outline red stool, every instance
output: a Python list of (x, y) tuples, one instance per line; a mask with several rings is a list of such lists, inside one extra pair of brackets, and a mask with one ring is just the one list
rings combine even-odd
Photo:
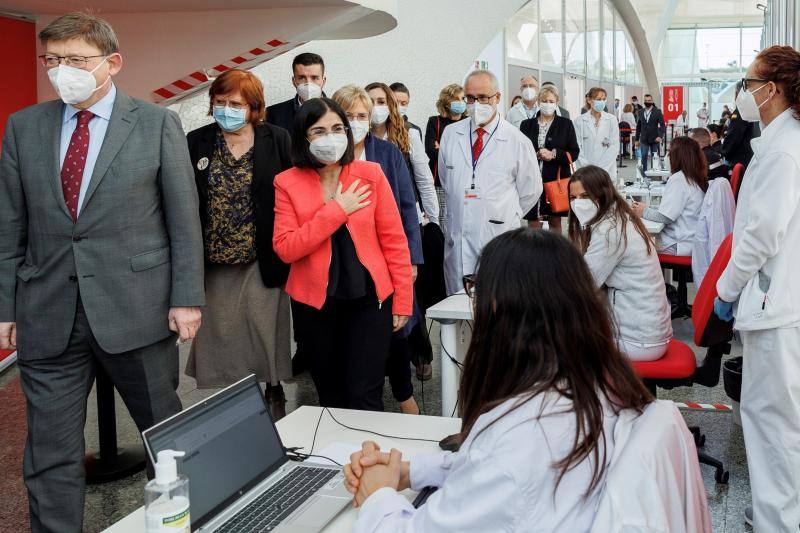
[(738, 199), (738, 194), (739, 188), (741, 184), (741, 179), (743, 175), (745, 168), (741, 163), (737, 163), (732, 170), (730, 183), (734, 196), (734, 198)]

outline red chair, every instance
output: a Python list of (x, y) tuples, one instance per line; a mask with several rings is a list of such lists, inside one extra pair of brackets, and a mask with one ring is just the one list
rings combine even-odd
[(731, 186), (734, 196), (734, 198), (738, 199), (738, 193), (741, 182), (742, 177), (745, 169), (741, 163), (737, 163), (734, 167), (732, 171), (730, 180)]
[(692, 316), (692, 308), (688, 303), (688, 283), (691, 279), (692, 269), (692, 256), (681, 256), (659, 253), (658, 255), (659, 261), (663, 269), (672, 270), (675, 274), (678, 281), (678, 304), (671, 314), (673, 319)]
[[(691, 386), (695, 384), (711, 387), (718, 385), (723, 354), (730, 354), (730, 341), (733, 335), (733, 323), (720, 320), (714, 313), (713, 306), (717, 294), (716, 285), (730, 259), (733, 237), (729, 235), (722, 243), (716, 253), (698, 291), (691, 313), (692, 321), (695, 329), (694, 342), (697, 346), (708, 348), (702, 365), (697, 366), (694, 353), (687, 344), (674, 339), (670, 343), (666, 354), (660, 359), (653, 361), (632, 361), (633, 369), (655, 396), (658, 387), (669, 389), (680, 386)], [(713, 466), (716, 470), (715, 478), (718, 483), (728, 484), (729, 472), (724, 469), (723, 463), (698, 449), (698, 456), (701, 463)], [(699, 427), (691, 427), (698, 448), (704, 446), (705, 438), (700, 432)]]

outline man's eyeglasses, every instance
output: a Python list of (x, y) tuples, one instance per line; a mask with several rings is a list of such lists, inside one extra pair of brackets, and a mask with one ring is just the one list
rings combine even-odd
[(462, 277), (463, 286), (466, 294), (470, 299), (475, 297), (475, 274), (469, 274)]
[(465, 99), (468, 104), (473, 104), (476, 100), (482, 104), (488, 104), (492, 98), (493, 98), (498, 94), (495, 93), (491, 95), (480, 95), (476, 97), (471, 95), (466, 95)]
[(51, 54), (45, 54), (38, 56), (38, 57), (44, 67), (56, 67), (62, 62), (68, 66), (81, 69), (86, 67), (90, 59), (108, 57), (104, 55), (84, 56), (59, 56)]
[(308, 139), (313, 140), (325, 136), (329, 134), (346, 134), (348, 128), (341, 124), (336, 124), (329, 130), (323, 127), (318, 127), (308, 130)]
[(767, 83), (770, 81), (768, 80), (761, 79), (755, 78), (742, 78), (741, 82), (743, 90), (748, 90), (748, 84), (751, 83)]

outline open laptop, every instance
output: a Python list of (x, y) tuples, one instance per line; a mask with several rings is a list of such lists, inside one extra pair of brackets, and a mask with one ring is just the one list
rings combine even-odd
[(188, 476), (190, 487), (190, 510), (192, 531), (224, 533), (242, 532), (311, 533), (319, 531), (353, 500), (344, 487), (341, 468), (292, 462), (287, 456), (255, 376), (251, 375), (223, 390), (143, 432), (143, 437), (149, 460), (153, 463), (158, 452), (165, 449), (184, 451), (185, 455), (179, 462), (179, 472)]

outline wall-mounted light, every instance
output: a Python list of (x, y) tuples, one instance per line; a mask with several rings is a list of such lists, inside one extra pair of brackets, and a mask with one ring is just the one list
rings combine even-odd
[(756, 6), (756, 8), (766, 13), (767, 9), (767, 6), (763, 4), (759, 3)]

